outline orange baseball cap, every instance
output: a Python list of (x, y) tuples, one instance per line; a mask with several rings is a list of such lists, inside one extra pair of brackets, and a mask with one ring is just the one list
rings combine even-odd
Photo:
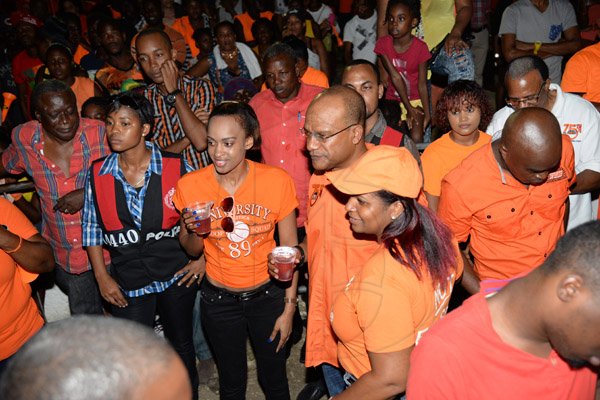
[(422, 188), (423, 178), (417, 162), (411, 153), (404, 148), (400, 148), (384, 145), (380, 145), (370, 149), (358, 160), (348, 168), (327, 172), (326, 175), (332, 184), (341, 192), (352, 195), (356, 195), (374, 192), (381, 190), (386, 190), (402, 197), (417, 198)]

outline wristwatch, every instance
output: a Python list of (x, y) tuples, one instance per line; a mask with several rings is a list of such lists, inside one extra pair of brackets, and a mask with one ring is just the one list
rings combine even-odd
[(182, 93), (181, 90), (177, 89), (172, 92), (164, 96), (164, 101), (170, 106), (174, 106), (176, 102), (176, 97), (177, 95)]

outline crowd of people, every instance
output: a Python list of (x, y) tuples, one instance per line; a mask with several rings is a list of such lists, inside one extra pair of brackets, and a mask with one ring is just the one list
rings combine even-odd
[[(268, 400), (291, 399), (286, 368), (290, 347), (306, 333), (300, 356), (310, 375), (296, 399), (479, 399), (483, 398), (594, 399), (600, 362), (600, 230), (597, 201), (600, 183), (600, 43), (589, 43), (590, 32), (600, 32), (600, 20), (586, 19), (587, 4), (558, 0), (342, 0), (327, 4), (320, 0), (131, 0), (12, 0), (0, 4), (1, 175), (0, 236), (0, 399), (198, 399), (198, 389), (216, 372), (220, 399), (245, 399), (248, 381), (247, 342), (252, 344), (261, 391)], [(54, 283), (67, 295), (71, 318), (57, 323), (45, 322), (44, 291)], [(287, 276), (273, 249), (291, 251), (294, 270)], [(307, 302), (306, 322), (299, 317), (298, 301)]]

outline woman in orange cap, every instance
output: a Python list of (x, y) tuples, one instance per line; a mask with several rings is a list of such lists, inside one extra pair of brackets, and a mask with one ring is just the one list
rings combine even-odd
[[(411, 351), (422, 334), (438, 319), (445, 314), (454, 282), (463, 272), (458, 248), (449, 231), (431, 211), (416, 201), (422, 189), (422, 176), (416, 161), (406, 149), (386, 146), (378, 146), (368, 151), (350, 168), (328, 172), (327, 176), (338, 191), (350, 195), (346, 205), (347, 215), (353, 231), (358, 234), (376, 235), (382, 246), (349, 283), (336, 300), (332, 309), (331, 322), (338, 339), (338, 357), (346, 373), (345, 378), (348, 388), (340, 394), (335, 396), (335, 400), (358, 399), (387, 399), (405, 392)], [(401, 175), (388, 173), (401, 170)]]

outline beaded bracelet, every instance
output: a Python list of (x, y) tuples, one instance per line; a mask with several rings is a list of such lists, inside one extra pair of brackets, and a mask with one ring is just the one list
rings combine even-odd
[(12, 250), (5, 250), (6, 255), (7, 254), (11, 254), (16, 252), (22, 247), (23, 241), (23, 239), (20, 235), (19, 238), (19, 242), (16, 248)]

